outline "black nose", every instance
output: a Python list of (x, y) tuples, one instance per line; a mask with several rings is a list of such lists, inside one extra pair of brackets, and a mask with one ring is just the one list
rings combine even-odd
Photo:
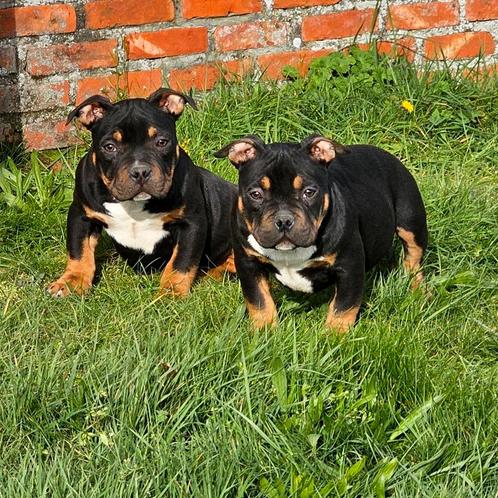
[(151, 166), (144, 164), (136, 164), (131, 167), (129, 173), (130, 178), (134, 181), (138, 183), (144, 183), (148, 180), (151, 175)]
[(295, 219), (292, 213), (288, 211), (279, 211), (275, 217), (274, 223), (276, 227), (279, 232), (285, 231), (289, 231), (293, 226), (295, 222)]

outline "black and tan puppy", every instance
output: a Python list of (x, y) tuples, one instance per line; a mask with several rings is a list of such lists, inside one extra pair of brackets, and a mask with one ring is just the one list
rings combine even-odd
[(224, 269), (234, 271), (229, 231), (229, 213), (236, 200), (236, 187), (211, 173), (194, 165), (177, 141), (175, 121), (182, 113), (186, 102), (195, 108), (195, 102), (188, 96), (164, 88), (156, 91), (146, 99), (127, 99), (113, 104), (107, 98), (97, 95), (89, 98), (70, 113), (68, 122), (76, 118), (92, 132), (92, 146), (77, 167), (74, 196), (67, 219), (67, 249), (69, 254), (66, 268), (62, 276), (47, 288), (51, 295), (61, 297), (72, 291), (81, 294), (91, 287), (96, 268), (94, 252), (103, 229), (110, 235), (118, 252), (134, 267), (149, 269), (163, 269), (160, 285), (162, 291), (178, 295), (186, 295), (200, 269), (218, 274)]
[(216, 153), (217, 157), (227, 157), (239, 170), (239, 195), (232, 226), (235, 263), (250, 317), (256, 328), (276, 324), (277, 315), (268, 280), (269, 273), (274, 273), (277, 280), (294, 290), (310, 293), (335, 284), (335, 295), (330, 304), (325, 326), (341, 331), (347, 330), (355, 321), (363, 296), (365, 271), (390, 253), (395, 232), (400, 237), (405, 249), (404, 266), (413, 275), (415, 287), (422, 279), (420, 264), (427, 242), (426, 214), (420, 193), (412, 176), (397, 158), (385, 151), (369, 145), (354, 145), (345, 147), (323, 136), (311, 136), (300, 144), (284, 143), (264, 144), (257, 136), (248, 136), (231, 143)]

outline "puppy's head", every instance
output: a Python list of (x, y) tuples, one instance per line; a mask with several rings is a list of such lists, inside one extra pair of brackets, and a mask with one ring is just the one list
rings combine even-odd
[(257, 136), (247, 136), (229, 144), (216, 153), (215, 157), (227, 157), (239, 169), (239, 188), (238, 211), (249, 233), (248, 238), (251, 243), (253, 237), (257, 244), (265, 249), (274, 249), (278, 251), (288, 251), (300, 247), (309, 247), (314, 245), (320, 226), (329, 208), (330, 202), (327, 168), (337, 155), (347, 152), (343, 146), (326, 137), (312, 135), (299, 144), (282, 143), (266, 144)]
[(112, 196), (118, 200), (143, 200), (166, 197), (170, 189), (175, 168), (179, 155), (179, 147), (177, 142), (175, 122), (182, 113), (187, 103), (196, 108), (195, 103), (191, 97), (162, 87), (146, 99), (127, 99), (114, 104), (105, 97), (98, 95), (88, 98), (69, 114), (68, 123), (75, 119), (92, 132), (92, 149), (90, 153), (90, 160)]

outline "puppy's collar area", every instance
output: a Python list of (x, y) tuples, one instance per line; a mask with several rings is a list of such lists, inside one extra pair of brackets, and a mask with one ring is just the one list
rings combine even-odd
[(279, 263), (283, 263), (287, 265), (294, 265), (299, 264), (310, 259), (316, 251), (317, 247), (314, 245), (306, 247), (295, 247), (294, 249), (286, 250), (281, 250), (270, 248), (266, 248), (260, 245), (252, 234), (250, 234), (247, 239), (248, 242), (255, 251), (273, 261)]

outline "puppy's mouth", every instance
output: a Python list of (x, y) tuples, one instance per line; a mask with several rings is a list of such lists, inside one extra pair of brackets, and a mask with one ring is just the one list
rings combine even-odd
[(256, 231), (252, 235), (253, 239), (263, 248), (285, 252), (300, 248), (306, 248), (312, 246), (314, 243), (314, 238), (307, 235), (296, 234), (293, 237), (290, 233), (283, 234), (279, 237), (264, 237)]
[(152, 198), (153, 197), (149, 194), (145, 192), (140, 192), (139, 194), (135, 195), (132, 199), (132, 200), (137, 202), (146, 201)]
[(281, 241), (274, 246), (274, 249), (281, 251), (289, 251), (299, 247), (287, 238), (285, 236)]
[(162, 184), (155, 183), (151, 184), (137, 185), (130, 182), (122, 183), (112, 182), (108, 189), (113, 198), (121, 202), (128, 201), (141, 202), (145, 202), (152, 199), (162, 199), (168, 196), (170, 190), (172, 181), (171, 178), (164, 178)]

